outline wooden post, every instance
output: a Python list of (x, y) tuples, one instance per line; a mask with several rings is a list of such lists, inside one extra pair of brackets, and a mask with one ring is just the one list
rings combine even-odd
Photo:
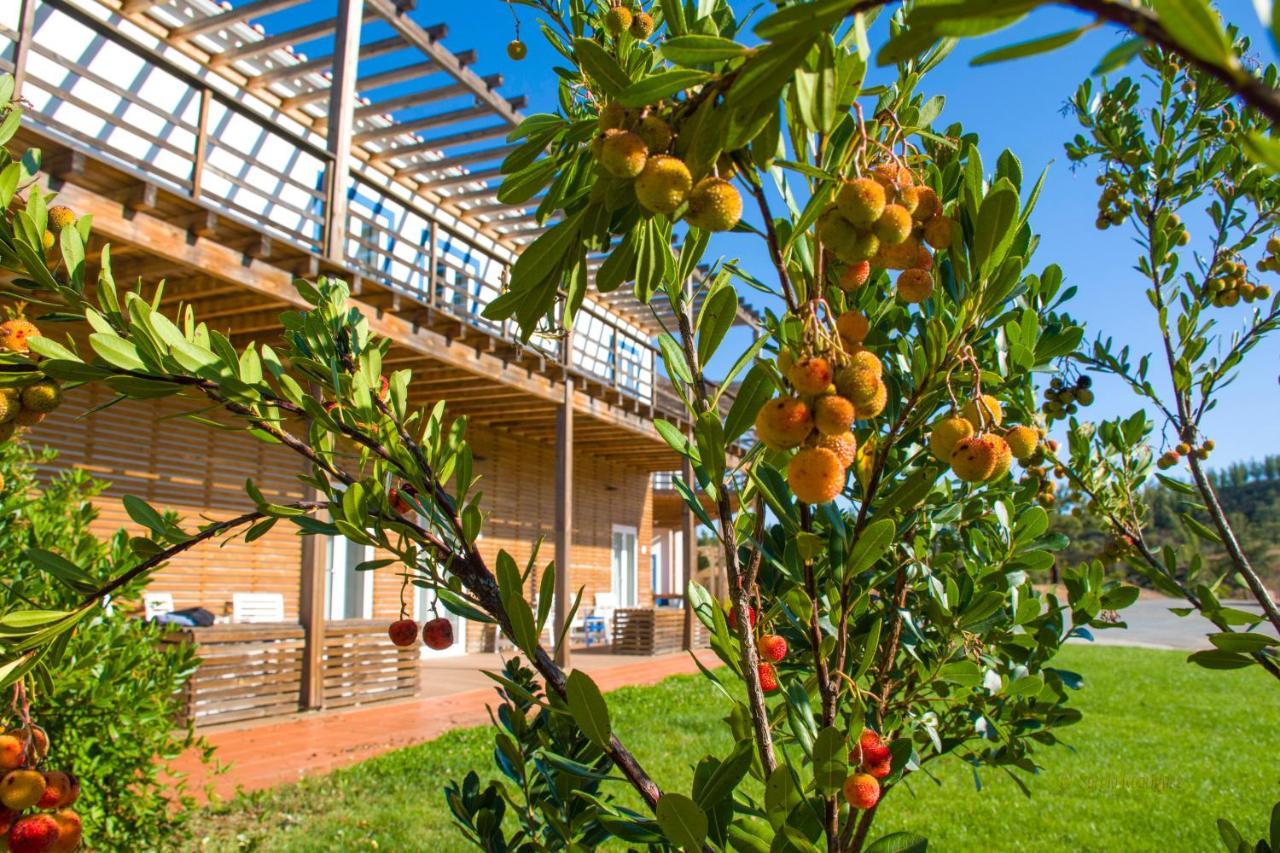
[(207, 158), (208, 140), (208, 123), (211, 93), (207, 87), (201, 89), (198, 117), (197, 131), (193, 161), (190, 194), (193, 199), (198, 199), (202, 192), (203, 175)]
[(330, 156), (327, 186), (327, 212), (324, 252), (330, 259), (340, 262), (345, 261), (347, 204), (352, 137), (361, 27), (364, 14), (364, 0), (339, 0), (338, 26), (335, 38), (327, 130), (327, 150)]
[(571, 605), (572, 588), (570, 580), (570, 570), (572, 555), (573, 493), (573, 419), (574, 381), (567, 374), (564, 378), (564, 399), (556, 413), (556, 469), (555, 473), (556, 507), (555, 562), (556, 566), (554, 627), (556, 639), (565, 636), (565, 641), (555, 646), (555, 661), (562, 669), (571, 666), (570, 642), (565, 628)]
[(21, 97), (26, 71), (27, 60), (30, 50), (30, 45), (34, 37), (34, 30), (35, 8), (38, 0), (22, 0), (18, 21), (18, 36), (15, 50), (13, 74), (15, 82), (14, 92), (16, 97)]
[[(304, 646), (300, 698), (300, 706), (305, 709), (321, 709), (324, 704), (323, 669), (322, 663), (325, 628), (325, 579), (327, 564), (325, 540), (315, 535), (302, 537), (300, 599), (299, 614), (304, 633)], [(304, 500), (313, 501), (320, 497), (315, 487), (306, 486)]]
[[(682, 515), (682, 549), (683, 553), (681, 561), (684, 567), (684, 582), (681, 588), (684, 598), (684, 616), (682, 649), (690, 651), (693, 647), (694, 615), (691, 598), (689, 594), (689, 587), (696, 573), (698, 551), (696, 535), (696, 520), (692, 509), (685, 506)], [(681, 475), (691, 489), (696, 489), (692, 465), (688, 458), (682, 458)]]

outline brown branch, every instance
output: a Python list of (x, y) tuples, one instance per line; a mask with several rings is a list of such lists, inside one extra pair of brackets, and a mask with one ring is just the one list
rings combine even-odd
[(749, 182), (752, 193), (756, 200), (764, 222), (767, 243), (771, 258), (778, 276), (785, 302), (792, 313), (799, 314), (799, 307), (789, 275), (787, 271), (770, 208), (762, 185), (757, 177)]

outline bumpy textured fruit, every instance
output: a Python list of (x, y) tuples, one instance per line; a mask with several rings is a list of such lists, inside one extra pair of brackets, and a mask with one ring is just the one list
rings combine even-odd
[(35, 412), (46, 413), (54, 410), (62, 401), (62, 392), (60, 387), (54, 382), (50, 380), (41, 380), (24, 388), (21, 393), (21, 400), (23, 409)]
[(814, 423), (819, 432), (825, 435), (837, 435), (850, 432), (855, 416), (855, 409), (853, 404), (846, 398), (836, 395), (824, 395), (816, 400), (813, 407)]
[(967, 419), (977, 429), (996, 427), (1001, 425), (1003, 418), (1003, 410), (1001, 404), (994, 396), (985, 394), (977, 400), (970, 401), (961, 411), (961, 416)]
[(671, 126), (663, 119), (656, 115), (647, 115), (640, 122), (636, 129), (636, 133), (643, 139), (650, 152), (660, 152), (666, 150), (670, 145), (674, 137)]
[(885, 759), (884, 761), (872, 764), (868, 764), (864, 765), (865, 772), (877, 779), (882, 779), (890, 775), (892, 771), (892, 763), (891, 759)]
[(47, 229), (43, 233), (41, 238), (42, 246), (45, 251), (52, 250), (57, 243), (57, 239), (53, 232)]
[(773, 665), (767, 662), (762, 662), (758, 664), (757, 671), (762, 690), (767, 693), (772, 692), (778, 689), (777, 673)]
[(49, 853), (71, 853), (79, 847), (83, 836), (83, 829), (80, 817), (74, 812), (68, 809), (64, 809), (54, 813), (53, 818), (58, 827), (58, 837)]
[(604, 23), (607, 31), (614, 36), (620, 35), (631, 26), (633, 17), (631, 12), (628, 8), (621, 6), (613, 6), (606, 14)]
[(995, 456), (995, 463), (992, 473), (987, 479), (991, 481), (998, 480), (1009, 472), (1013, 461), (1013, 455), (1008, 444), (1003, 437), (993, 434), (988, 434), (986, 438), (993, 448)]
[(883, 365), (877, 356), (868, 350), (863, 349), (853, 354), (851, 360), (851, 366), (862, 369), (870, 370), (878, 377), (883, 376)]
[(30, 769), (17, 769), (9, 772), (0, 781), (0, 802), (6, 807), (19, 811), (32, 807), (40, 800), (45, 788), (45, 780), (43, 774), (38, 771)]
[(859, 809), (869, 809), (875, 806), (880, 796), (880, 784), (876, 778), (866, 773), (858, 773), (849, 777), (844, 784), (843, 791), (846, 799), (852, 808)]
[(844, 343), (855, 345), (863, 342), (869, 332), (869, 322), (866, 316), (856, 309), (841, 313), (837, 318), (836, 325), (837, 330)]
[(930, 220), (924, 224), (923, 233), (924, 240), (928, 245), (936, 250), (946, 249), (950, 246), (953, 226), (952, 221), (946, 217), (938, 216)]
[(50, 771), (45, 774), (45, 787), (40, 799), (36, 804), (38, 808), (47, 809), (56, 808), (64, 802), (71, 789), (71, 779), (68, 774), (60, 771)]
[(760, 638), (758, 645), (761, 656), (769, 662), (781, 662), (786, 656), (788, 649), (786, 639), (778, 635), (766, 635)]
[(651, 16), (642, 11), (636, 13), (633, 17), (628, 30), (634, 39), (641, 40), (647, 39), (652, 33), (654, 29), (654, 22)]
[(926, 271), (932, 271), (934, 264), (934, 257), (925, 246), (918, 244), (916, 261), (912, 267)]
[(32, 337), (39, 337), (40, 333), (37, 327), (29, 321), (23, 318), (14, 318), (0, 324), (0, 351), (25, 353), (29, 351), (28, 339)]
[(417, 643), (418, 627), (416, 621), (409, 619), (401, 619), (391, 623), (388, 628), (389, 637), (395, 646), (408, 647)]
[(692, 178), (688, 169), (684, 162), (678, 158), (666, 155), (656, 155), (648, 158), (643, 170), (636, 179), (634, 188), (637, 199), (641, 205), (650, 211), (669, 214), (684, 202), (692, 186)]
[(0, 769), (7, 770), (12, 770), (22, 766), (24, 759), (24, 747), (22, 739), (18, 736), (13, 734), (0, 735)]
[(522, 61), (527, 55), (527, 46), (520, 39), (516, 39), (509, 42), (507, 46), (507, 53), (510, 59), (514, 61)]
[(1027, 426), (1014, 426), (1007, 431), (1004, 437), (1014, 457), (1021, 461), (1029, 458), (1035, 453), (1039, 446), (1040, 436), (1038, 430)]
[(438, 617), (425, 623), (422, 634), (424, 643), (431, 649), (439, 651), (451, 648), (454, 644), (454, 632), (452, 623), (448, 618)]
[(776, 450), (789, 449), (799, 446), (808, 436), (813, 428), (813, 421), (809, 407), (804, 401), (794, 398), (775, 398), (765, 403), (758, 412), (755, 422), (756, 434), (766, 446)]
[(598, 125), (601, 132), (623, 128), (627, 120), (627, 109), (619, 102), (614, 101), (606, 104), (601, 108), (598, 118)]
[(886, 202), (885, 192), (883, 186), (871, 178), (860, 178), (843, 183), (836, 197), (836, 204), (842, 216), (855, 226), (865, 228), (877, 222), (885, 208)]
[(856, 405), (857, 419), (867, 419), (879, 416), (887, 406), (888, 396), (887, 386), (882, 381), (878, 380), (875, 392), (871, 399), (865, 403)]
[(967, 482), (980, 482), (989, 479), (995, 471), (997, 460), (997, 449), (986, 434), (964, 437), (957, 442), (950, 461), (952, 469), (958, 478)]
[(841, 369), (837, 374), (835, 382), (838, 393), (859, 408), (870, 403), (876, 396), (878, 387), (882, 384), (879, 372), (866, 365), (852, 364)]
[(618, 178), (634, 178), (644, 170), (647, 161), (648, 149), (639, 135), (625, 130), (613, 129), (605, 132), (599, 155), (599, 162), (606, 172)]
[[(738, 623), (735, 611), (731, 603), (728, 608), (728, 615), (727, 619), (730, 629), (736, 631)], [(748, 605), (748, 620), (751, 627), (754, 628), (756, 624), (758, 616), (756, 609), (752, 606)]]
[(887, 195), (896, 197), (903, 188), (914, 185), (914, 178), (909, 168), (895, 163), (883, 163), (875, 168), (872, 173), (872, 178), (884, 187)]
[(845, 478), (845, 469), (834, 452), (818, 447), (803, 448), (790, 460), (787, 470), (787, 479), (793, 493), (801, 503), (822, 504), (833, 500), (842, 490)]
[(868, 230), (860, 230), (847, 219), (837, 210), (833, 208), (824, 213), (818, 220), (818, 234), (824, 245), (840, 260), (848, 264), (857, 264), (870, 259), (879, 250), (879, 239)]
[(846, 292), (854, 290), (866, 284), (870, 276), (871, 267), (869, 261), (864, 260), (853, 264), (846, 265), (840, 273), (839, 282), (840, 288)]
[(859, 737), (860, 761), (864, 764), (877, 764), (890, 758), (890, 751), (888, 746), (875, 731), (865, 727)]
[(727, 181), (709, 176), (700, 181), (693, 189), (688, 198), (689, 206), (685, 219), (690, 225), (711, 231), (729, 231), (738, 223), (742, 213), (743, 205), (739, 191)]
[(910, 214), (905, 208), (897, 204), (890, 204), (885, 206), (881, 215), (874, 224), (874, 232), (883, 245), (894, 246), (904, 243), (911, 235), (913, 224)]
[(955, 415), (943, 418), (935, 423), (931, 430), (929, 440), (930, 450), (938, 460), (949, 463), (957, 443), (962, 439), (972, 436), (975, 430), (972, 424), (965, 418)]
[(855, 462), (857, 451), (857, 442), (852, 432), (847, 432), (838, 434), (821, 436), (815, 444), (815, 446), (829, 450), (835, 454), (844, 468), (848, 469)]
[(832, 383), (834, 378), (833, 367), (828, 359), (818, 356), (809, 356), (796, 361), (787, 374), (788, 379), (798, 393), (811, 395), (824, 393)]
[(16, 821), (10, 831), (8, 842), (8, 848), (11, 853), (51, 853), (59, 838), (59, 826), (54, 817), (47, 814), (35, 814), (23, 817)]
[(871, 259), (872, 266), (885, 269), (896, 270), (903, 270), (919, 266), (919, 243), (913, 235), (898, 245), (880, 244), (876, 253)]
[(16, 388), (0, 388), (0, 424), (6, 424), (13, 420), (19, 412), (21, 407), (21, 390)]
[(931, 295), (934, 287), (933, 277), (930, 272), (922, 269), (913, 268), (902, 271), (899, 275), (896, 284), (896, 292), (899, 299), (907, 304), (917, 304), (922, 302)]
[[(940, 209), (939, 201), (935, 191), (929, 186), (919, 186), (906, 189), (901, 195), (902, 203), (910, 209), (913, 217), (918, 222), (924, 222), (932, 218)], [(908, 195), (914, 202), (914, 208), (908, 202)]]
[(73, 211), (68, 207), (60, 205), (56, 205), (48, 208), (48, 227), (55, 232), (61, 231), (64, 228), (72, 225), (76, 222), (76, 217)]

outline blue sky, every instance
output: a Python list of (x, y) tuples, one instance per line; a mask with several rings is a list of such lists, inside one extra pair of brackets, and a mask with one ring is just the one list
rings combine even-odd
[[(1081, 25), (1085, 18), (1071, 11), (1052, 8), (1037, 12), (1018, 26), (985, 38), (966, 41), (922, 85), (923, 91), (947, 97), (941, 123), (958, 121), (981, 136), (984, 162), (992, 164), (1002, 149), (1011, 149), (1022, 161), (1028, 184), (1047, 165), (1049, 175), (1032, 223), (1042, 240), (1032, 267), (1057, 263), (1065, 269), (1067, 282), (1080, 288), (1071, 311), (1086, 324), (1088, 337), (1110, 335), (1130, 343), (1136, 351), (1150, 351), (1158, 345), (1149, 304), (1133, 264), (1134, 247), (1127, 229), (1095, 230), (1097, 188), (1090, 169), (1072, 173), (1061, 146), (1079, 130), (1074, 120), (1063, 114), (1063, 106), (1098, 60), (1118, 40), (1115, 29), (1097, 29), (1067, 48), (1050, 54), (982, 68), (970, 68), (969, 58), (990, 48)], [(475, 47), (480, 57), (474, 69), (480, 74), (503, 73), (503, 94), (528, 96), (527, 113), (555, 110), (557, 80), (551, 68), (564, 60), (542, 40), (533, 9), (493, 0), (476, 0), (464, 7), (421, 5), (413, 16), (423, 24), (448, 23), (450, 32), (444, 44), (456, 51)], [(1280, 420), (1280, 336), (1254, 350), (1238, 380), (1221, 395), (1221, 403), (1205, 420), (1206, 433), (1218, 446), (1211, 463), (1218, 465), (1280, 451), (1280, 432), (1269, 426)], [(745, 267), (765, 279), (770, 269), (762, 241), (755, 237), (735, 234), (717, 236), (710, 252), (740, 259)], [(1097, 418), (1132, 412), (1139, 403), (1121, 383), (1096, 378), (1097, 400), (1088, 415)], [(1231, 11), (1230, 20), (1253, 38), (1255, 56), (1266, 62), (1275, 58), (1250, 3), (1233, 0), (1222, 5)], [(521, 35), (529, 46), (529, 57), (518, 64), (507, 59), (504, 46), (514, 36), (513, 7), (521, 20)], [(1243, 324), (1250, 308), (1216, 309), (1224, 335)], [(269, 33), (296, 26), (301, 16), (287, 11), (265, 20)], [(1280, 282), (1274, 274), (1264, 274), (1273, 288)]]

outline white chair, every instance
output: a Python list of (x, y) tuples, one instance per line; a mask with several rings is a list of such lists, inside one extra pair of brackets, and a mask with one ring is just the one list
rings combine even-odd
[(267, 623), (284, 621), (284, 596), (279, 593), (233, 593), (232, 598), (232, 623)]
[(614, 592), (595, 593), (593, 610), (584, 621), (584, 628), (586, 636), (587, 645), (590, 645), (593, 628), (603, 634), (602, 640), (606, 645), (612, 642), (613, 616), (617, 603), (617, 596)]
[(172, 593), (164, 592), (148, 592), (143, 595), (144, 618), (150, 620), (164, 614), (172, 613), (175, 609), (174, 601)]

